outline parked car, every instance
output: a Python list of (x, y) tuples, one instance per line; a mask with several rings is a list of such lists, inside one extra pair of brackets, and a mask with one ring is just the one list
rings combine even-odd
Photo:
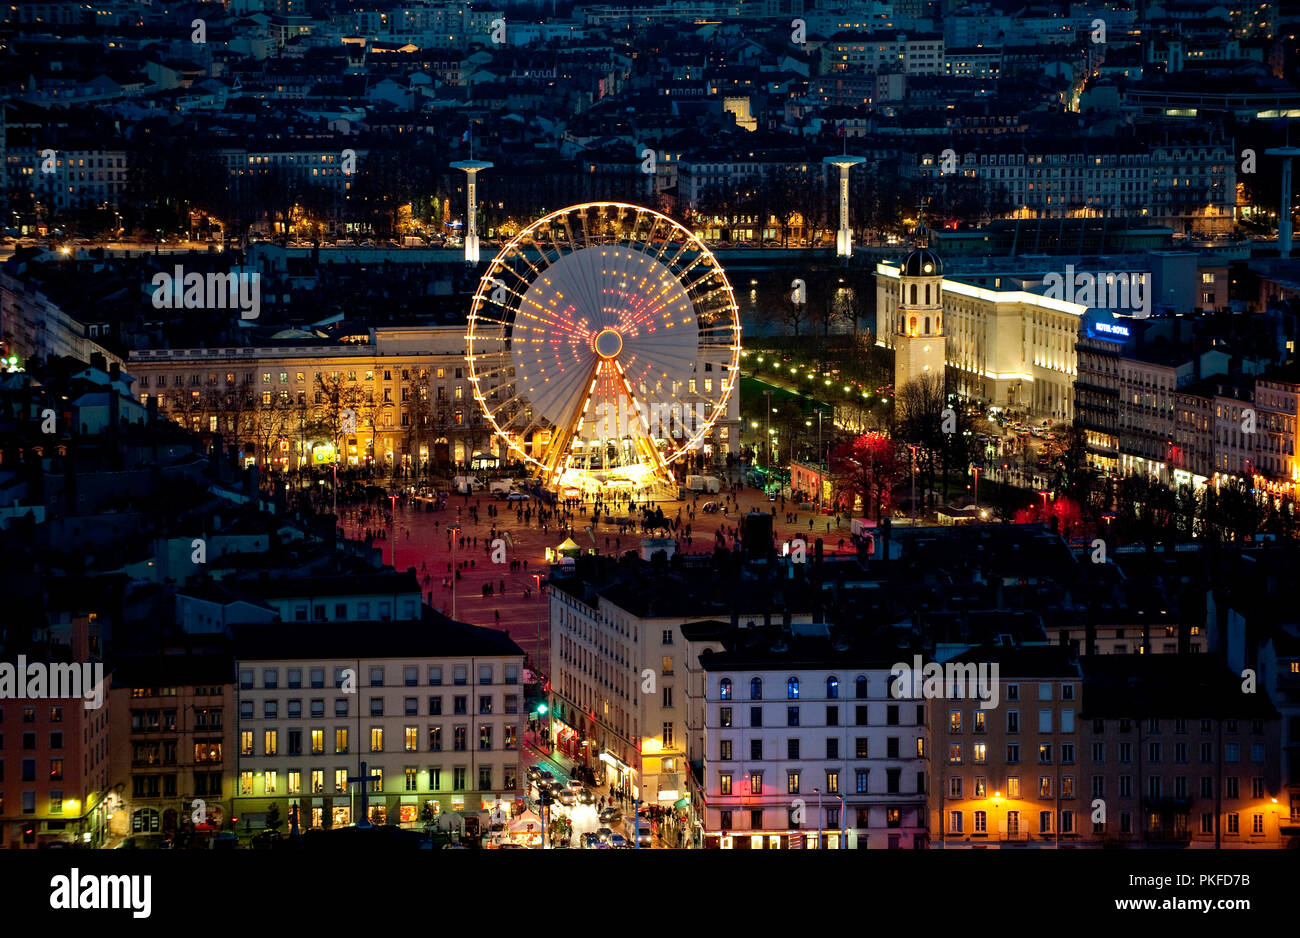
[(719, 511), (719, 504), (711, 501), (704, 504), (701, 509), (703, 512), (711, 514)]
[(603, 823), (610, 823), (622, 820), (623, 816), (621, 809), (616, 806), (610, 806), (602, 810), (599, 815), (599, 820)]
[(526, 493), (518, 492), (511, 492), (506, 497), (507, 502), (520, 502), (530, 500), (530, 496)]

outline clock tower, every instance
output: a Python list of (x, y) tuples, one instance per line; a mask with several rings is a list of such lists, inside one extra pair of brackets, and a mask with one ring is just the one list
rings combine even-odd
[(895, 395), (909, 382), (931, 375), (937, 376), (941, 383), (944, 379), (946, 345), (943, 324), (942, 285), (943, 266), (937, 255), (927, 247), (916, 247), (901, 261), (894, 342), (895, 355), (894, 384)]

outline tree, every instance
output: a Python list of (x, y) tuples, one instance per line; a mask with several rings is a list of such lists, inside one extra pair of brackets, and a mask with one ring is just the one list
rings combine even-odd
[(957, 429), (953, 420), (954, 434), (944, 434), (944, 411), (947, 407), (943, 378), (937, 374), (927, 374), (906, 383), (896, 391), (895, 406), (894, 436), (899, 442), (917, 446), (917, 467), (927, 499), (936, 482), (936, 463), (942, 456), (947, 437), (956, 434)]
[(403, 371), (403, 387), (401, 393), (405, 395), (403, 402), (407, 417), (407, 452), (410, 456), (413, 472), (418, 474), (420, 470), (420, 443), (430, 443), (426, 436), (433, 422), (433, 412), (430, 398), (429, 375), (428, 369), (422, 368)]
[(1068, 495), (1080, 505), (1088, 505), (1096, 476), (1087, 463), (1086, 436), (1081, 428), (1071, 425), (1064, 433), (1059, 446), (1059, 458), (1051, 467), (1054, 491)]
[(887, 436), (877, 433), (869, 433), (844, 442), (835, 448), (831, 461), (831, 468), (835, 481), (836, 497), (851, 513), (856, 500), (861, 499), (864, 517), (869, 517), (873, 508), (876, 520), (880, 520), (889, 507), (893, 489), (901, 477), (901, 468), (897, 459), (895, 445)]
[(267, 391), (264, 395), (255, 417), (255, 440), (259, 467), (264, 469), (269, 467), (273, 444), (296, 431), (296, 415), (295, 406), (287, 391), (273, 392)]
[[(317, 411), (317, 424), (333, 442), (337, 461), (343, 458), (343, 440), (346, 435), (354, 435), (363, 427), (359, 413), (362, 401), (362, 391), (355, 381), (346, 380), (339, 372), (328, 375), (320, 374), (317, 378), (317, 390), (320, 396), (320, 405)], [(352, 420), (345, 435), (345, 411), (352, 411)]]
[(271, 831), (278, 831), (282, 823), (277, 803), (272, 803), (267, 810), (265, 817), (265, 829)]
[(796, 302), (793, 291), (785, 293), (780, 307), (783, 324), (790, 328), (792, 335), (796, 338), (800, 338), (800, 326), (808, 317), (808, 306), (806, 302)]

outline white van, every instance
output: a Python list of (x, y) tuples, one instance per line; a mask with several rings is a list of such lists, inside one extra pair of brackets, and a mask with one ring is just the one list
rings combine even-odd
[(686, 485), (687, 489), (693, 492), (706, 493), (719, 493), (721, 489), (721, 481), (717, 478), (712, 476), (696, 475), (688, 475), (686, 478)]
[(463, 494), (471, 494), (474, 492), (480, 491), (484, 488), (484, 484), (475, 476), (469, 475), (459, 475), (452, 478), (453, 486), (458, 493)]

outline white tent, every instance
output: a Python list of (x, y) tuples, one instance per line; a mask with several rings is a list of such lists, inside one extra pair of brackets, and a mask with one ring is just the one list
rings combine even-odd
[(539, 815), (530, 810), (525, 810), (523, 813), (509, 822), (509, 829), (512, 833), (533, 831), (542, 832), (542, 820)]

